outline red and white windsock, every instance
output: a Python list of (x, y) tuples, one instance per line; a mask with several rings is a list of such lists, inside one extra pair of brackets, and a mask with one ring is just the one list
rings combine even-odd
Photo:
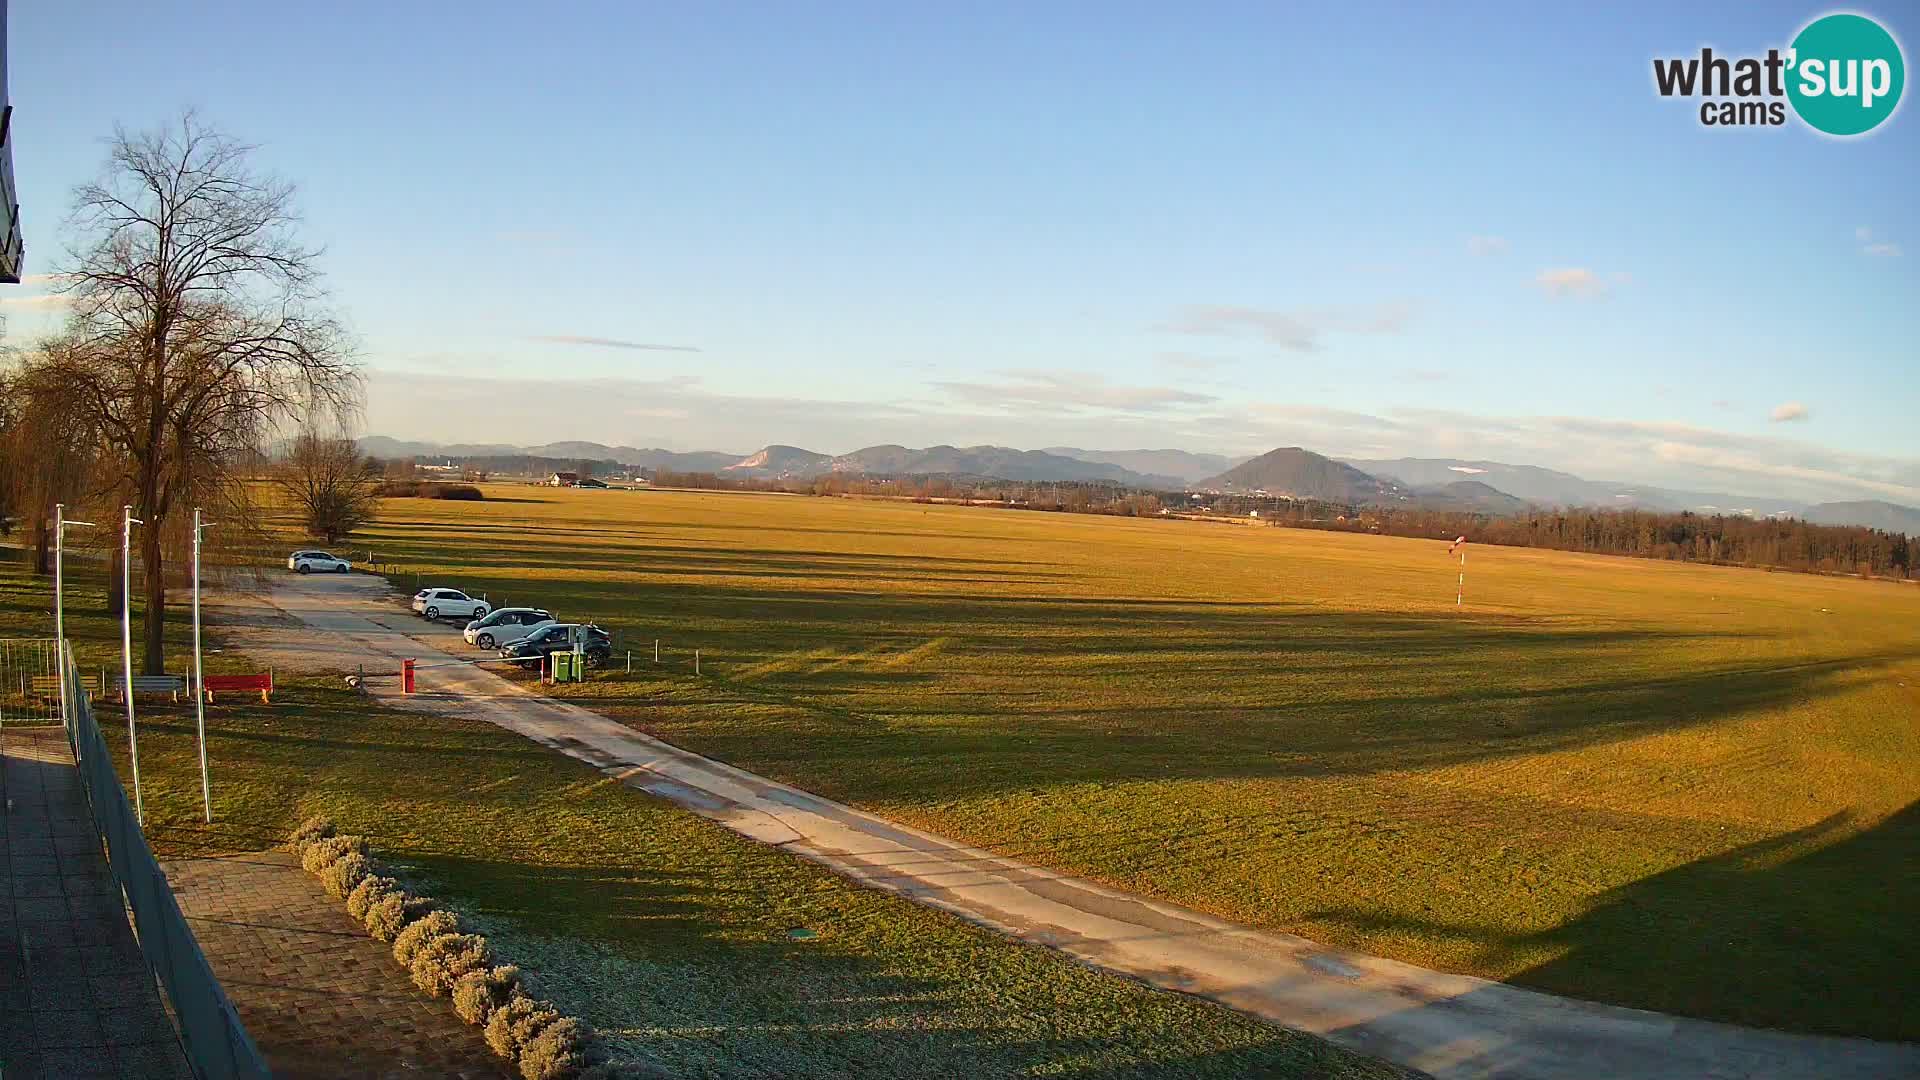
[(1468, 543), (1466, 536), (1460, 536), (1451, 544), (1448, 552), (1449, 556), (1453, 555)]

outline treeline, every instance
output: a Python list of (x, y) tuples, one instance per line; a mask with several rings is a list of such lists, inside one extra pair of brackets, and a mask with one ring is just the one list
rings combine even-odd
[(642, 470), (658, 486), (710, 490), (751, 491), (814, 495), (905, 499), (926, 502), (946, 501), (996, 505), (1012, 509), (1133, 516), (1156, 515), (1166, 505), (1159, 495), (1102, 482), (1023, 482), (984, 477), (933, 474), (896, 477), (833, 473), (809, 478), (780, 479), (726, 476), (708, 472), (677, 472), (665, 470)]
[(1508, 517), (1412, 509), (1350, 510), (1327, 517), (1325, 508), (1302, 505), (1296, 510), (1288, 508), (1266, 514), (1275, 524), (1446, 539), (1464, 535), (1471, 542), (1680, 561), (1920, 580), (1920, 538), (1862, 527), (1821, 525), (1793, 519), (1602, 509), (1544, 510)]

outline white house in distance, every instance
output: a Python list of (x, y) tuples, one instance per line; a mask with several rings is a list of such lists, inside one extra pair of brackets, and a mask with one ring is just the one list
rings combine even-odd
[(569, 487), (578, 485), (579, 479), (577, 472), (554, 472), (547, 481), (547, 486), (556, 487)]

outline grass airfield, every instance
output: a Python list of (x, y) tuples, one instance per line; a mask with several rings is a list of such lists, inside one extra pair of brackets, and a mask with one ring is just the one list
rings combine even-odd
[(494, 485), (484, 504), (392, 499), (367, 540), (381, 561), (509, 603), (537, 604), (620, 631), (636, 670), (557, 690), (678, 744), (981, 845), (1258, 925), (1414, 962), (1589, 998), (1744, 1023), (1885, 1038), (1920, 1038), (1911, 972), (1920, 968), (1920, 937), (1904, 918), (1920, 905), (1920, 589), (1885, 583), (1495, 547), (1470, 549), (1465, 607), (1454, 608), (1455, 564), (1439, 542), (1255, 527), (1030, 513), (906, 503), (682, 492), (576, 492)]

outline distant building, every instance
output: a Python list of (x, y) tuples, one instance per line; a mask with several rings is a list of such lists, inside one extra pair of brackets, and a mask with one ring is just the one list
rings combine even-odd
[(553, 487), (568, 487), (577, 486), (579, 482), (579, 475), (574, 472), (554, 472), (547, 481), (547, 485)]
[(590, 476), (578, 480), (571, 486), (584, 489), (607, 489), (608, 485), (605, 482)]

